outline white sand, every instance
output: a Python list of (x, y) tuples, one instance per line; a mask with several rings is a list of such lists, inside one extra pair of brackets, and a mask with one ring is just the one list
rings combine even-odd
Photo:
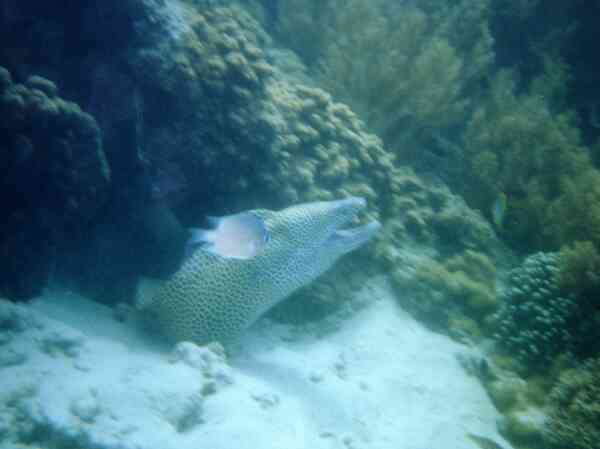
[[(292, 328), (263, 320), (247, 332), (241, 345), (225, 363), (215, 351), (189, 344), (178, 345), (177, 354), (160, 342), (153, 341), (131, 322), (115, 322), (109, 309), (71, 294), (48, 294), (28, 306), (17, 307), (3, 302), (0, 316), (0, 392), (0, 447), (5, 448), (16, 442), (30, 442), (32, 447), (115, 449), (305, 449), (473, 449), (477, 447), (466, 435), (473, 434), (492, 439), (505, 448), (511, 448), (496, 432), (496, 421), (499, 417), (477, 380), (467, 375), (455, 357), (469, 350), (445, 337), (427, 331), (398, 307), (382, 278), (370, 281), (352, 302), (356, 309), (324, 324), (304, 329)], [(10, 326), (2, 315), (18, 314)]]

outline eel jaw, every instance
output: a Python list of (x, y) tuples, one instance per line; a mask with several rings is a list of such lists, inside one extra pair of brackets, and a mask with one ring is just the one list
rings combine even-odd
[(343, 229), (335, 230), (329, 238), (326, 244), (329, 245), (333, 245), (340, 248), (342, 253), (346, 253), (354, 250), (363, 245), (373, 237), (381, 227), (381, 224), (375, 220), (363, 225), (348, 229)]
[(351, 197), (340, 201), (336, 207), (339, 213), (344, 215), (344, 219), (333, 231), (326, 241), (324, 245), (332, 245), (338, 248), (341, 253), (347, 253), (361, 246), (373, 237), (374, 234), (381, 228), (381, 224), (375, 220), (360, 226), (352, 228), (342, 229), (340, 227), (356, 218), (358, 213), (366, 208), (366, 203), (365, 199), (358, 197)]

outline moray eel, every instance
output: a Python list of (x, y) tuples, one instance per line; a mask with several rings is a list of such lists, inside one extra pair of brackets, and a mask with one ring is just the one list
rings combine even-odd
[(142, 293), (138, 300), (138, 308), (173, 342), (188, 341), (203, 344), (214, 341), (229, 344), (269, 309), (299, 288), (311, 282), (328, 269), (342, 256), (367, 242), (381, 228), (377, 220), (352, 229), (343, 229), (366, 205), (365, 199), (352, 197), (341, 200), (300, 204), (278, 211), (257, 209), (226, 217), (211, 219), (215, 229), (207, 231), (197, 230), (192, 233), (192, 243), (200, 245), (173, 276), (156, 287), (153, 294)]

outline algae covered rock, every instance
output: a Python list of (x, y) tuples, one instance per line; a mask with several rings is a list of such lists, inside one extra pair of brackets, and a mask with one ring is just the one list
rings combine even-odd
[(460, 340), (480, 339), (489, 329), (486, 321), (498, 306), (495, 288), (496, 278), (496, 263), (502, 268), (510, 258), (490, 226), (481, 215), (469, 208), (461, 198), (452, 193), (442, 184), (415, 175), (413, 171), (405, 168), (396, 168), (393, 173), (388, 220), (384, 223), (383, 234), (375, 248), (376, 260), (389, 271), (392, 283), (402, 305), (432, 328), (447, 333)]
[(476, 340), (482, 337), (485, 326), (485, 319), (497, 309), (495, 289), (496, 267), (485, 254), (468, 250), (463, 253), (439, 262), (434, 259), (427, 259), (416, 265), (414, 276), (408, 279), (399, 272), (392, 272), (392, 283), (400, 293), (408, 287), (411, 292), (402, 301), (403, 305), (418, 318), (434, 329), (445, 332), (458, 339)]
[(513, 411), (502, 418), (499, 423), (499, 432), (512, 442), (520, 447), (542, 447), (545, 427), (546, 416), (542, 410), (533, 407), (525, 410)]

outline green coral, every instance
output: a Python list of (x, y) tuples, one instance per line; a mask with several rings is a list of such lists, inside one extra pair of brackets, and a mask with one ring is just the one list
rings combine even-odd
[(417, 265), (414, 277), (409, 283), (398, 273), (393, 272), (392, 278), (394, 286), (398, 287), (399, 291), (406, 291), (407, 285), (413, 285), (414, 295), (408, 295), (404, 305), (417, 317), (436, 329), (447, 332), (457, 338), (468, 337), (478, 339), (482, 334), (482, 326), (486, 317), (495, 311), (497, 306), (495, 291), (495, 267), (489, 258), (481, 253), (467, 250), (461, 254), (452, 257), (441, 263), (432, 259)]
[(492, 40), (487, 24), (488, 0), (454, 2), (451, 6), (446, 2), (436, 0), (392, 6), (388, 2), (356, 0), (346, 1), (336, 0), (304, 2), (297, 1), (284, 2), (279, 37), (288, 45), (301, 54), (323, 85), (327, 87), (336, 98), (350, 105), (372, 130), (380, 136), (388, 147), (405, 162), (420, 158), (425, 148), (438, 145), (437, 139), (448, 128), (463, 121), (469, 101), (466, 92), (472, 95), (493, 59)]
[(553, 241), (555, 245), (571, 244), (576, 241), (587, 240), (593, 243), (596, 248), (600, 248), (600, 172), (590, 166), (582, 169), (575, 175), (562, 180), (561, 187), (561, 194), (551, 206), (547, 214), (547, 224), (549, 231), (553, 237)]
[(568, 366), (572, 366), (572, 359), (565, 357), (557, 357), (549, 368), (542, 375), (530, 376), (523, 378), (518, 374), (523, 370), (517, 360), (509, 355), (500, 354), (496, 352), (487, 359), (485, 376), (480, 376), (483, 385), (495, 406), (503, 414), (498, 423), (498, 428), (501, 434), (517, 447), (532, 447), (547, 448), (546, 427), (548, 420), (547, 409), (550, 392), (559, 376), (560, 372)]
[(579, 294), (596, 290), (600, 287), (600, 255), (595, 245), (589, 241), (576, 242), (572, 245), (563, 247), (560, 252), (559, 267), (559, 282), (562, 289)]
[(526, 94), (517, 95), (514, 76), (508, 72), (502, 72), (492, 80), (489, 98), (475, 110), (467, 125), (464, 135), (464, 172), (469, 181), (463, 184), (462, 192), (468, 203), (490, 217), (492, 206), (501, 193), (506, 195), (508, 208), (503, 233), (512, 240), (526, 245), (530, 248), (557, 248), (566, 242), (560, 236), (568, 218), (555, 212), (559, 198), (567, 193), (565, 189), (575, 181), (590, 165), (572, 114), (565, 112), (556, 113), (548, 100), (549, 95), (541, 95), (541, 89), (556, 90), (547, 82)]
[(565, 371), (560, 377), (559, 381), (552, 391), (549, 400), (549, 419), (547, 427), (547, 438), (552, 445), (559, 448), (568, 447), (572, 449), (600, 449), (600, 359), (593, 359), (584, 363), (578, 368)]
[(535, 448), (544, 449), (544, 441), (543, 437), (544, 429), (544, 420), (545, 416), (539, 409), (529, 409), (531, 410), (513, 412), (504, 416), (499, 425), (499, 432), (518, 447), (527, 448)]
[(485, 386), (487, 392), (494, 405), (501, 413), (505, 413), (515, 408), (520, 403), (524, 388), (524, 381), (513, 379), (503, 379), (501, 380), (496, 380), (486, 383)]
[(598, 294), (600, 290), (600, 256), (596, 245), (588, 241), (576, 242), (572, 245), (563, 247), (559, 255), (559, 263), (558, 282), (563, 290), (570, 293), (576, 297), (577, 311), (575, 322), (576, 326), (574, 333), (576, 353), (581, 357), (597, 356), (598, 352), (596, 343), (600, 337), (600, 303)]
[(461, 279), (461, 281), (464, 285), (464, 292), (465, 304), (470, 314), (480, 319), (495, 310), (497, 306), (495, 291), (496, 268), (488, 256), (482, 253), (468, 250), (463, 253), (448, 259), (445, 263), (446, 268), (457, 277)]
[(509, 272), (508, 284), (502, 297), (502, 306), (493, 319), (495, 330), (494, 336), (499, 344), (522, 363), (527, 370), (538, 371), (550, 366), (556, 357), (573, 349), (575, 334), (573, 324), (578, 308), (574, 296), (562, 294), (558, 282), (558, 255), (554, 253), (538, 253), (527, 258), (522, 265)]

